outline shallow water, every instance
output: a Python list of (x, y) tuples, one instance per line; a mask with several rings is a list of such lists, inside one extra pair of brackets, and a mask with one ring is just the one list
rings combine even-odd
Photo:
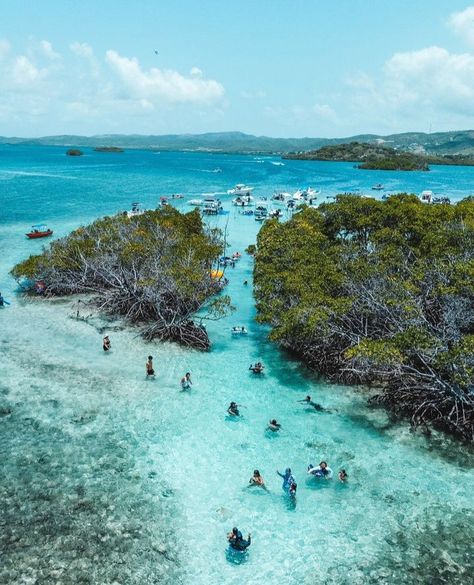
[[(223, 321), (209, 324), (213, 348), (205, 354), (166, 344), (145, 344), (133, 329), (98, 318), (76, 320), (77, 300), (47, 302), (22, 300), (7, 273), (14, 263), (42, 247), (43, 242), (28, 242), (23, 234), (30, 224), (46, 220), (59, 236), (95, 217), (125, 209), (138, 200), (151, 207), (161, 196), (180, 191), (190, 198), (206, 192), (224, 192), (239, 181), (255, 185), (258, 194), (270, 195), (274, 189), (291, 190), (307, 185), (323, 188), (323, 196), (357, 188), (371, 194), (370, 186), (381, 181), (390, 189), (420, 192), (427, 187), (456, 199), (471, 193), (474, 168), (437, 167), (430, 173), (384, 173), (358, 171), (349, 164), (285, 161), (285, 166), (271, 165), (277, 158), (202, 154), (127, 152), (123, 154), (90, 153), (79, 159), (65, 157), (63, 148), (35, 147), (1, 147), (0, 152), (1, 233), (0, 289), (13, 305), (0, 311), (0, 448), (4, 458), (0, 476), (2, 580), (9, 583), (184, 583), (203, 584), (258, 583), (282, 579), (287, 583), (465, 583), (472, 568), (472, 493), (474, 486), (471, 452), (442, 437), (426, 438), (393, 421), (383, 410), (368, 407), (364, 391), (323, 383), (266, 340), (267, 329), (256, 324), (251, 292), (251, 259), (245, 255), (235, 269), (228, 269), (229, 288), (237, 312)], [(258, 223), (231, 210), (228, 196), (224, 196), (229, 214), (210, 221), (228, 229), (231, 250), (242, 250), (255, 240)], [(225, 534), (234, 524), (254, 538), (248, 555), (238, 559), (227, 556)], [(346, 468), (350, 482), (306, 480), (306, 466), (326, 458), (334, 470)], [(276, 470), (291, 466), (298, 482), (296, 502), (284, 497)], [(245, 487), (254, 467), (260, 469), (270, 491)], [(296, 403), (308, 393), (331, 412), (315, 413)], [(243, 404), (241, 421), (229, 420), (224, 413), (231, 399)], [(147, 354), (154, 354), (157, 380), (145, 380), (144, 367)], [(180, 392), (178, 379), (189, 370), (195, 383), (190, 392)], [(264, 377), (249, 374), (248, 365), (259, 359), (267, 365)], [(281, 433), (269, 435), (264, 429), (272, 416), (283, 423)], [(249, 328), (248, 337), (232, 338), (228, 329), (235, 323)], [(111, 337), (113, 351), (104, 355), (100, 346), (104, 327)]]

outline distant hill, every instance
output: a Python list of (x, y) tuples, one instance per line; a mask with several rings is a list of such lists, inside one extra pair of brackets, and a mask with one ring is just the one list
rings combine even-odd
[(324, 146), (319, 149), (300, 153), (289, 153), (282, 156), (286, 159), (335, 161), (359, 162), (358, 168), (364, 169), (420, 171), (429, 171), (429, 164), (466, 165), (474, 165), (474, 155), (464, 154), (430, 154), (422, 151), (414, 152), (391, 147), (381, 144), (351, 142), (344, 144)]
[(0, 137), (0, 144), (26, 144), (55, 145), (69, 147), (100, 147), (108, 145), (120, 148), (149, 149), (164, 151), (198, 151), (222, 153), (245, 153), (278, 154), (295, 153), (319, 149), (324, 146), (355, 142), (386, 146), (419, 154), (455, 154), (474, 155), (474, 130), (428, 134), (415, 132), (382, 136), (371, 134), (342, 138), (276, 138), (264, 136), (256, 136), (239, 132), (223, 132), (199, 134), (161, 135), (131, 135), (113, 134), (89, 136), (67, 135), (34, 138)]

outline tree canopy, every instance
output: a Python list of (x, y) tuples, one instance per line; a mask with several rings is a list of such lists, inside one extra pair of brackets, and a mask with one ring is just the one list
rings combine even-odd
[(259, 320), (272, 325), (271, 338), (288, 348), (298, 352), (309, 365), (331, 378), (347, 382), (377, 384), (383, 389), (376, 399), (402, 413), (409, 413), (414, 424), (431, 422), (470, 440), (474, 437), (474, 200), (469, 198), (455, 205), (426, 205), (413, 195), (400, 194), (383, 201), (357, 196), (339, 195), (334, 202), (320, 205), (318, 210), (307, 208), (296, 214), (287, 223), (267, 222), (259, 233), (255, 267), (255, 290)]
[[(86, 227), (80, 227), (64, 238), (53, 241), (42, 254), (31, 256), (13, 268), (12, 274), (19, 281), (26, 279), (26, 288), (33, 289), (35, 281), (43, 280), (46, 294), (63, 295), (78, 293), (93, 293), (95, 301), (101, 309), (112, 314), (124, 315), (134, 323), (145, 324), (144, 335), (148, 338), (174, 339), (186, 344), (206, 347), (210, 344), (204, 329), (195, 325), (190, 317), (221, 289), (221, 283), (211, 278), (211, 267), (224, 248), (220, 230), (206, 228), (197, 209), (183, 215), (171, 206), (166, 207), (129, 218), (124, 214), (103, 218)], [(224, 296), (210, 304), (211, 313), (220, 313), (230, 304)]]

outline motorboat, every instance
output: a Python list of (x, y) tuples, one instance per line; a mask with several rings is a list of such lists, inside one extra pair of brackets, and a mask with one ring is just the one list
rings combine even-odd
[(247, 186), (244, 184), (237, 184), (234, 188), (227, 191), (228, 194), (233, 195), (251, 195), (252, 192), (254, 188), (252, 187)]
[(234, 326), (233, 328), (232, 326), (231, 332), (233, 336), (247, 335), (248, 334), (248, 330), (243, 326)]
[(161, 196), (160, 199), (160, 206), (164, 206), (169, 205), (168, 197), (164, 196)]
[(420, 198), (423, 203), (427, 203), (429, 204), (433, 202), (433, 191), (429, 190), (425, 190), (421, 192)]
[(378, 183), (378, 184), (372, 186), (371, 189), (376, 191), (380, 191), (384, 189), (384, 186), (382, 184)]
[(432, 199), (432, 203), (435, 204), (444, 204), (449, 205), (451, 202), (450, 198), (445, 196), (443, 197), (435, 197)]
[(321, 190), (316, 190), (310, 187), (305, 188), (297, 190), (293, 195), (292, 198), (295, 200), (307, 200), (315, 198), (319, 195), (321, 194)]
[(255, 205), (254, 217), (256, 221), (263, 221), (267, 219), (269, 210), (268, 207), (268, 202), (265, 200), (259, 200)]
[(204, 198), (203, 203), (203, 213), (209, 215), (215, 215), (219, 214), (222, 210), (222, 205), (219, 199), (213, 195), (209, 195)]
[(35, 239), (39, 238), (48, 237), (52, 235), (53, 231), (50, 229), (44, 224), (36, 224), (38, 225), (33, 225), (31, 231), (27, 233), (26, 234), (27, 238), (31, 239)]
[(292, 198), (291, 194), (287, 192), (275, 192), (273, 196), (272, 197), (272, 201), (283, 204), (285, 203)]
[(184, 197), (184, 195), (179, 193), (175, 193), (171, 195), (171, 199), (183, 199)]
[(202, 206), (203, 204), (203, 200), (201, 199), (191, 199), (188, 203), (189, 205), (194, 206)]
[(250, 195), (240, 195), (238, 196), (232, 200), (233, 205), (239, 207), (243, 207), (252, 205), (254, 201), (254, 198)]
[(248, 215), (246, 216), (254, 215), (254, 210), (252, 209), (244, 209), (239, 212), (242, 215)]
[(141, 215), (145, 212), (142, 208), (142, 204), (138, 202), (134, 202), (133, 201), (131, 210), (126, 212), (127, 217), (129, 218)]

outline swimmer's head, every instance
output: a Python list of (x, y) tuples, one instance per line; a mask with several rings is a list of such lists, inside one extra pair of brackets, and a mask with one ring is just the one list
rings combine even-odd
[(253, 475), (254, 473), (254, 476), (260, 477), (260, 473), (259, 470), (254, 470)]
[(310, 402), (311, 400), (311, 396), (309, 395), (306, 396), (306, 401)]
[(289, 474), (287, 475), (291, 474), (291, 468), (286, 468), (285, 473), (285, 474)]
[(148, 360), (152, 360), (153, 358), (153, 356), (149, 355), (148, 358)]
[(321, 461), (320, 464), (319, 464), (322, 469), (326, 469), (327, 467), (327, 462), (323, 461)]
[(190, 372), (188, 372), (185, 374), (187, 378), (188, 377), (190, 376)]

